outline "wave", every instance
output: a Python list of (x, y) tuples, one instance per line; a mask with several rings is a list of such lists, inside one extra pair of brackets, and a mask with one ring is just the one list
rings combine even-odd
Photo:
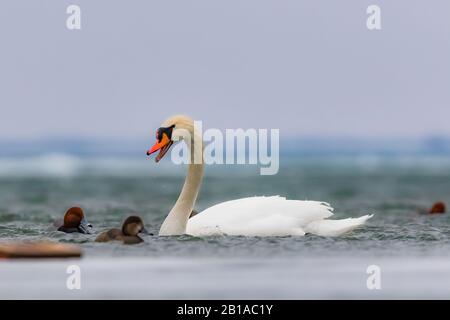
[[(177, 176), (185, 174), (185, 165), (175, 165), (167, 159), (155, 165), (152, 158), (140, 157), (120, 157), (116, 156), (108, 157), (101, 156), (87, 157), (58, 153), (50, 153), (44, 155), (28, 157), (0, 157), (0, 177), (63, 177), (86, 176), (138, 176)], [(450, 170), (450, 158), (437, 156), (313, 156), (280, 156), (280, 167), (292, 170), (303, 170), (307, 171), (316, 168), (330, 168), (335, 171), (344, 170), (373, 171), (381, 170), (386, 171), (424, 173), (448, 174)], [(260, 165), (250, 165), (213, 165), (214, 169), (209, 171), (207, 175), (239, 174), (258, 174)]]
[(67, 177), (92, 175), (107, 176), (130, 176), (146, 174), (155, 175), (164, 172), (165, 174), (178, 171), (176, 169), (168, 170), (167, 164), (163, 164), (156, 170), (152, 170), (149, 161), (144, 158), (139, 159), (116, 157), (82, 157), (65, 154), (54, 153), (39, 156), (12, 158), (0, 158), (0, 177)]

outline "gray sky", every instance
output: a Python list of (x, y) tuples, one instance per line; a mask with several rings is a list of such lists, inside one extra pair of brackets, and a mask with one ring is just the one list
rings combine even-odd
[[(164, 118), (175, 113), (185, 113), (204, 121), (206, 127), (233, 128), (281, 128), (282, 134), (317, 136), (414, 136), (450, 134), (450, 1), (398, 1), (201, 0), (118, 1), (104, 0), (38, 1), (2, 0), (0, 4), (0, 138), (58, 137), (62, 136), (101, 137), (140, 137), (152, 134)], [(82, 31), (70, 31), (65, 27), (66, 7), (70, 4), (79, 4), (82, 11)], [(366, 9), (369, 4), (379, 4), (382, 11), (382, 31), (369, 31), (366, 27)]]

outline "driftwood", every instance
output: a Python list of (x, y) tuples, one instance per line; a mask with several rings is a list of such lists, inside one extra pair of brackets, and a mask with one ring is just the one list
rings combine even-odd
[(52, 242), (48, 241), (41, 241), (39, 242), (8, 242), (0, 243), (0, 258), (68, 258), (81, 257), (82, 253), (81, 249), (77, 246), (69, 244), (65, 244)]

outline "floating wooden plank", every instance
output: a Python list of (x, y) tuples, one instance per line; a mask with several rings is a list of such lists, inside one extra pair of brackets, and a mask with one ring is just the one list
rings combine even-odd
[(41, 241), (37, 242), (14, 242), (0, 243), (0, 258), (68, 258), (81, 257), (82, 253), (81, 249), (77, 246), (69, 244), (65, 244), (46, 241)]

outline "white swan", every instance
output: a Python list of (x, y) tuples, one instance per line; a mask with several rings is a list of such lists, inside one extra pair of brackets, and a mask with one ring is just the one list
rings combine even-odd
[(191, 146), (191, 161), (183, 188), (178, 199), (163, 223), (159, 231), (159, 235), (175, 235), (188, 234), (196, 236), (223, 235), (266, 236), (285, 236), (289, 235), (302, 236), (308, 233), (323, 236), (339, 236), (356, 228), (372, 217), (372, 215), (367, 215), (356, 218), (350, 218), (338, 220), (328, 220), (333, 214), (333, 209), (328, 203), (316, 201), (289, 200), (279, 196), (262, 196), (245, 198), (224, 202), (211, 207), (190, 218), (191, 213), (194, 207), (203, 177), (203, 146), (202, 139), (194, 128), (194, 121), (186, 116), (174, 116), (165, 121), (157, 131), (157, 143), (146, 153), (149, 155), (159, 150), (161, 150), (155, 159), (156, 163), (165, 155), (175, 140), (183, 140)]

